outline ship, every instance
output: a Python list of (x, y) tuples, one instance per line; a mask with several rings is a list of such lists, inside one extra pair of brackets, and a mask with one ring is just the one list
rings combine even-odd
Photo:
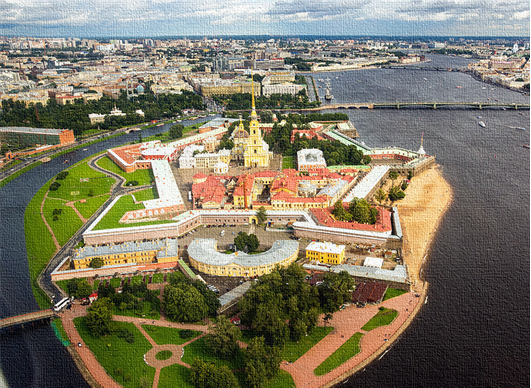
[(330, 80), (328, 77), (326, 80), (325, 86), (326, 85), (325, 100), (331, 101), (334, 97), (331, 93), (330, 90)]
[(486, 126), (484, 122), (483, 121), (479, 121), (481, 122), (478, 122), (478, 125), (484, 128)]
[(528, 148), (529, 150), (530, 146), (531, 145), (525, 145), (524, 143), (523, 147), (526, 148)]

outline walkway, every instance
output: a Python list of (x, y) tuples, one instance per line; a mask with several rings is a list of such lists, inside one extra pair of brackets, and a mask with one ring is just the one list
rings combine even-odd
[(55, 255), (61, 248), (61, 247), (51, 227), (48, 223), (44, 214), (44, 204), (48, 196), (48, 191), (47, 191), (41, 203), (40, 209), (40, 213), (44, 223), (49, 231), (51, 235), (54, 242), (54, 244), (56, 248)]

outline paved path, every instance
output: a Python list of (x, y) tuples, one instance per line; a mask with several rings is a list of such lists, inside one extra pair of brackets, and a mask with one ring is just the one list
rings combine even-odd
[(44, 223), (50, 232), (55, 245), (56, 249), (55, 253), (57, 253), (61, 248), (60, 244), (59, 244), (53, 231), (49, 224), (48, 224), (44, 214), (44, 204), (48, 196), (48, 192), (46, 192), (40, 207), (40, 213)]
[[(380, 354), (379, 349), (383, 349), (391, 344), (394, 339), (400, 334), (400, 329), (412, 313), (414, 308), (425, 299), (416, 297), (410, 292), (388, 300), (377, 306), (368, 306), (360, 309), (353, 305), (335, 313), (331, 323), (334, 329), (331, 333), (310, 350), (293, 363), (282, 362), (281, 368), (291, 374), (297, 387), (314, 388), (325, 386), (338, 379), (342, 378), (345, 373), (359, 369), (359, 365), (364, 365)], [(313, 371), (356, 332), (364, 333), (360, 342), (361, 352), (337, 368), (322, 376), (316, 376)], [(377, 313), (380, 306), (396, 310), (400, 313), (390, 325), (380, 327), (369, 332), (362, 331), (361, 327)]]

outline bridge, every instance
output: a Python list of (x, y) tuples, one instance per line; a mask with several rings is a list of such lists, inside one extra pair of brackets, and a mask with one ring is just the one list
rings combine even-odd
[(465, 71), (469, 70), (466, 67), (462, 68), (452, 68), (438, 67), (420, 66), (416, 66), (412, 64), (407, 64), (403, 65), (383, 65), (379, 67), (382, 69), (392, 69), (411, 70), (434, 71), (444, 71), (453, 72)]
[(386, 102), (352, 103), (332, 104), (324, 105), (314, 110), (333, 109), (358, 109), (362, 108), (371, 109), (390, 109), (398, 109), (407, 107), (418, 108), (430, 108), (434, 109), (441, 108), (461, 108), (476, 109), (491, 108), (512, 109), (516, 110), (521, 109), (529, 109), (531, 104), (519, 103), (484, 102), (437, 102), (433, 101), (429, 102), (397, 102)]
[(25, 324), (31, 323), (39, 321), (50, 321), (58, 316), (51, 308), (46, 310), (42, 310), (20, 315), (6, 318), (0, 320), (0, 330), (12, 327), (19, 326), (23, 328)]

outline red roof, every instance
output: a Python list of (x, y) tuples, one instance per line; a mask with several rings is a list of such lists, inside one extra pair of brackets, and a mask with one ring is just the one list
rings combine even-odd
[[(334, 207), (330, 207), (325, 209), (313, 208), (310, 210), (317, 220), (320, 225), (337, 228), (383, 232), (387, 232), (392, 230), (391, 219), (391, 212), (384, 208), (377, 207), (378, 211), (377, 221), (374, 225), (366, 224), (362, 224), (355, 222), (338, 221), (333, 218), (331, 213)], [(344, 207), (348, 209), (348, 206)]]

